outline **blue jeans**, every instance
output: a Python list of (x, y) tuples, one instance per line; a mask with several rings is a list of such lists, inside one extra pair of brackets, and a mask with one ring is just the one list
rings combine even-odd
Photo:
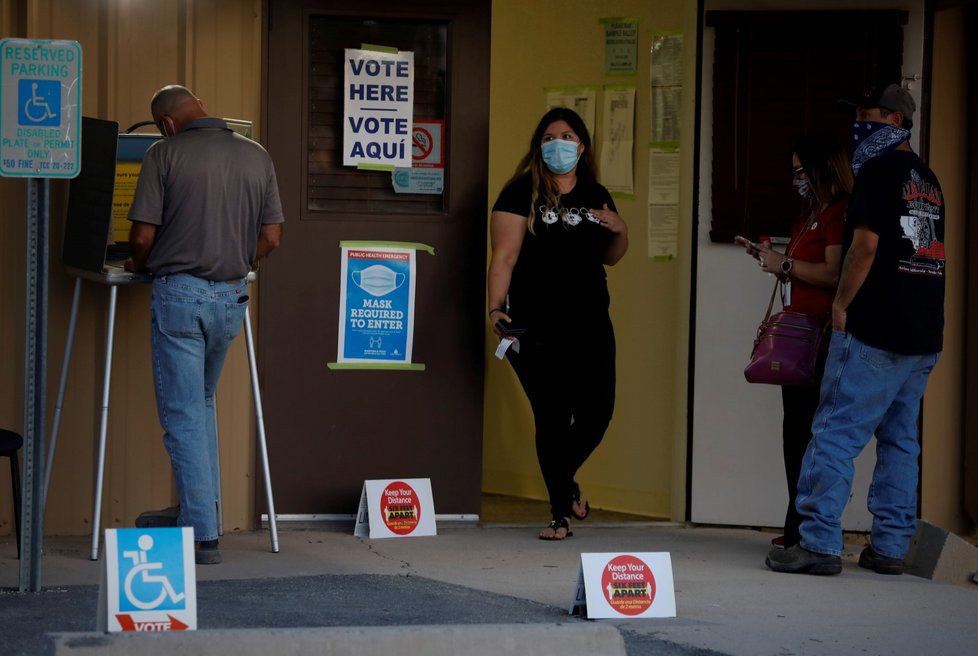
[(217, 539), (218, 459), (214, 410), (214, 396), (227, 351), (240, 330), (248, 307), (247, 287), (244, 279), (237, 282), (212, 282), (184, 274), (177, 274), (154, 279), (151, 306), (151, 342), (154, 380), (159, 418), (164, 431), (164, 444), (170, 456), (180, 502), (179, 526), (193, 526), (195, 541)]
[(875, 433), (877, 440), (877, 460), (868, 494), (868, 507), (873, 516), (871, 539), (873, 549), (883, 557), (904, 558), (916, 526), (919, 442), (917, 432), (917, 417), (928, 377), (941, 354), (901, 355), (869, 346), (848, 333), (833, 332), (821, 390), (820, 404), (812, 425), (813, 436), (803, 459), (796, 506), (802, 518), (800, 529), (802, 547), (818, 553), (841, 555), (843, 545), (840, 519), (850, 496), (854, 472), (853, 462)]

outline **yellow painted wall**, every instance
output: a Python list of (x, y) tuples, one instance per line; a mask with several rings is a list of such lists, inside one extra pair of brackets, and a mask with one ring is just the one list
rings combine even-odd
[[(184, 83), (196, 92), (212, 115), (253, 119), (260, 140), (261, 76), (261, 0), (183, 0), (176, 2), (106, 2), (102, 0), (2, 0), (0, 7), (0, 36), (76, 40), (83, 49), (83, 115), (118, 121), (122, 129), (149, 116), (149, 100), (154, 90), (167, 83)], [(162, 446), (151, 378), (149, 347), (149, 287), (123, 289), (119, 295), (108, 432), (103, 514), (104, 527), (129, 526), (140, 511), (169, 505), (175, 497), (168, 458)], [(85, 284), (45, 520), (46, 535), (90, 533), (107, 309), (107, 288)], [(0, 426), (22, 429), (25, 235), (24, 181), (0, 178), (0, 301), (7, 310), (0, 314)], [(231, 349), (218, 392), (226, 531), (253, 526), (254, 427), (246, 352), (241, 337)], [(54, 408), (74, 279), (65, 274), (59, 260), (67, 182), (52, 180), (50, 307), (48, 354), (48, 406)], [(0, 504), (0, 535), (12, 533), (12, 510), (7, 502)], [(9, 490), (9, 473), (0, 466), (0, 490)]]
[[(531, 133), (547, 107), (544, 87), (579, 85), (598, 86), (595, 142), (601, 148), (601, 85), (636, 84), (634, 170), (635, 200), (615, 200), (620, 213), (629, 225), (630, 250), (622, 261), (608, 272), (618, 349), (617, 401), (614, 418), (603, 443), (579, 472), (578, 479), (594, 506), (662, 518), (682, 516), (685, 461), (686, 346), (688, 327), (688, 291), (691, 179), (691, 137), (684, 142), (681, 188), (680, 255), (673, 262), (652, 262), (647, 253), (648, 150), (650, 113), (649, 50), (653, 31), (685, 31), (683, 135), (692, 135), (695, 47), (695, 2), (633, 0), (582, 2), (499, 0), (493, 3), (490, 116), (489, 189), (490, 205), (526, 150)], [(532, 413), (511, 367), (492, 356), (496, 342), (487, 325), (487, 372), (484, 449), (484, 491), (543, 499), (547, 498), (535, 456)], [(638, 73), (630, 78), (604, 74), (604, 31), (599, 19), (609, 17), (639, 18)], [(581, 349), (587, 349), (586, 337), (581, 338)]]
[(964, 418), (963, 400), (965, 329), (966, 238), (968, 199), (968, 178), (975, 163), (968, 155), (968, 125), (973, 122), (973, 108), (967, 105), (967, 68), (962, 53), (966, 52), (965, 7), (935, 13), (934, 53), (930, 125), (931, 131), (929, 162), (941, 183), (947, 209), (945, 238), (947, 263), (944, 354), (931, 376), (924, 400), (921, 487), (921, 517), (955, 532), (973, 531), (974, 527), (964, 514), (962, 470)]

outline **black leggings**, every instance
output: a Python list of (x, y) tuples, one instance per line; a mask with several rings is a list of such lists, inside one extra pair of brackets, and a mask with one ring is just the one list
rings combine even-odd
[(509, 349), (508, 357), (530, 402), (534, 414), (537, 457), (548, 492), (553, 517), (571, 517), (574, 478), (578, 470), (602, 440), (613, 413), (615, 394), (615, 339), (610, 319), (605, 316), (586, 328), (574, 328), (574, 336), (551, 339), (551, 335), (521, 340), (521, 351), (518, 355)]

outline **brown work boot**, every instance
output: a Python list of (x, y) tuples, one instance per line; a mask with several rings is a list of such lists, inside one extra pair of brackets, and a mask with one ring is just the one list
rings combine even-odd
[(135, 528), (153, 528), (176, 527), (180, 511), (180, 506), (173, 506), (165, 509), (146, 511), (142, 513), (135, 519)]
[(859, 566), (864, 568), (869, 569), (881, 574), (892, 575), (901, 575), (904, 571), (904, 560), (880, 555), (871, 546), (867, 546), (861, 553), (858, 562)]
[(218, 539), (195, 541), (195, 560), (196, 564), (218, 564), (222, 561), (220, 551), (218, 547)]

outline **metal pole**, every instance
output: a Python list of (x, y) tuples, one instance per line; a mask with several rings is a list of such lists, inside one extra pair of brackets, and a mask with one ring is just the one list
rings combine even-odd
[(77, 319), (82, 282), (80, 277), (75, 280), (74, 290), (60, 380), (52, 423), (51, 435), (48, 449), (43, 486), (41, 493), (41, 502), (42, 512), (46, 505), (47, 494), (49, 487), (62, 411)]
[(99, 435), (95, 498), (93, 510), (93, 530), (91, 544), (91, 560), (98, 560), (99, 536), (100, 529), (107, 429), (110, 389), (114, 334), (118, 286), (111, 284), (108, 314), (105, 358)]
[(24, 460), (22, 485), (21, 526), (21, 554), (19, 578), (19, 591), (40, 592), (43, 521), (41, 486), (43, 466), (46, 372), (46, 341), (48, 310), (47, 281), (48, 259), (49, 180), (45, 178), (28, 178), (27, 280), (25, 304), (24, 416)]
[(279, 545), (276, 518), (271, 483), (261, 398), (250, 318), (250, 312), (246, 312), (244, 321), (249, 364), (256, 415), (257, 435), (259, 443), (266, 496), (272, 552), (279, 553)]
[(220, 449), (217, 397), (216, 390), (213, 399), (213, 413), (215, 448), (215, 452), (217, 456), (217, 462), (215, 463), (216, 477), (217, 507), (217, 516), (218, 536), (223, 536), (224, 532), (224, 518), (222, 496), (222, 479)]

